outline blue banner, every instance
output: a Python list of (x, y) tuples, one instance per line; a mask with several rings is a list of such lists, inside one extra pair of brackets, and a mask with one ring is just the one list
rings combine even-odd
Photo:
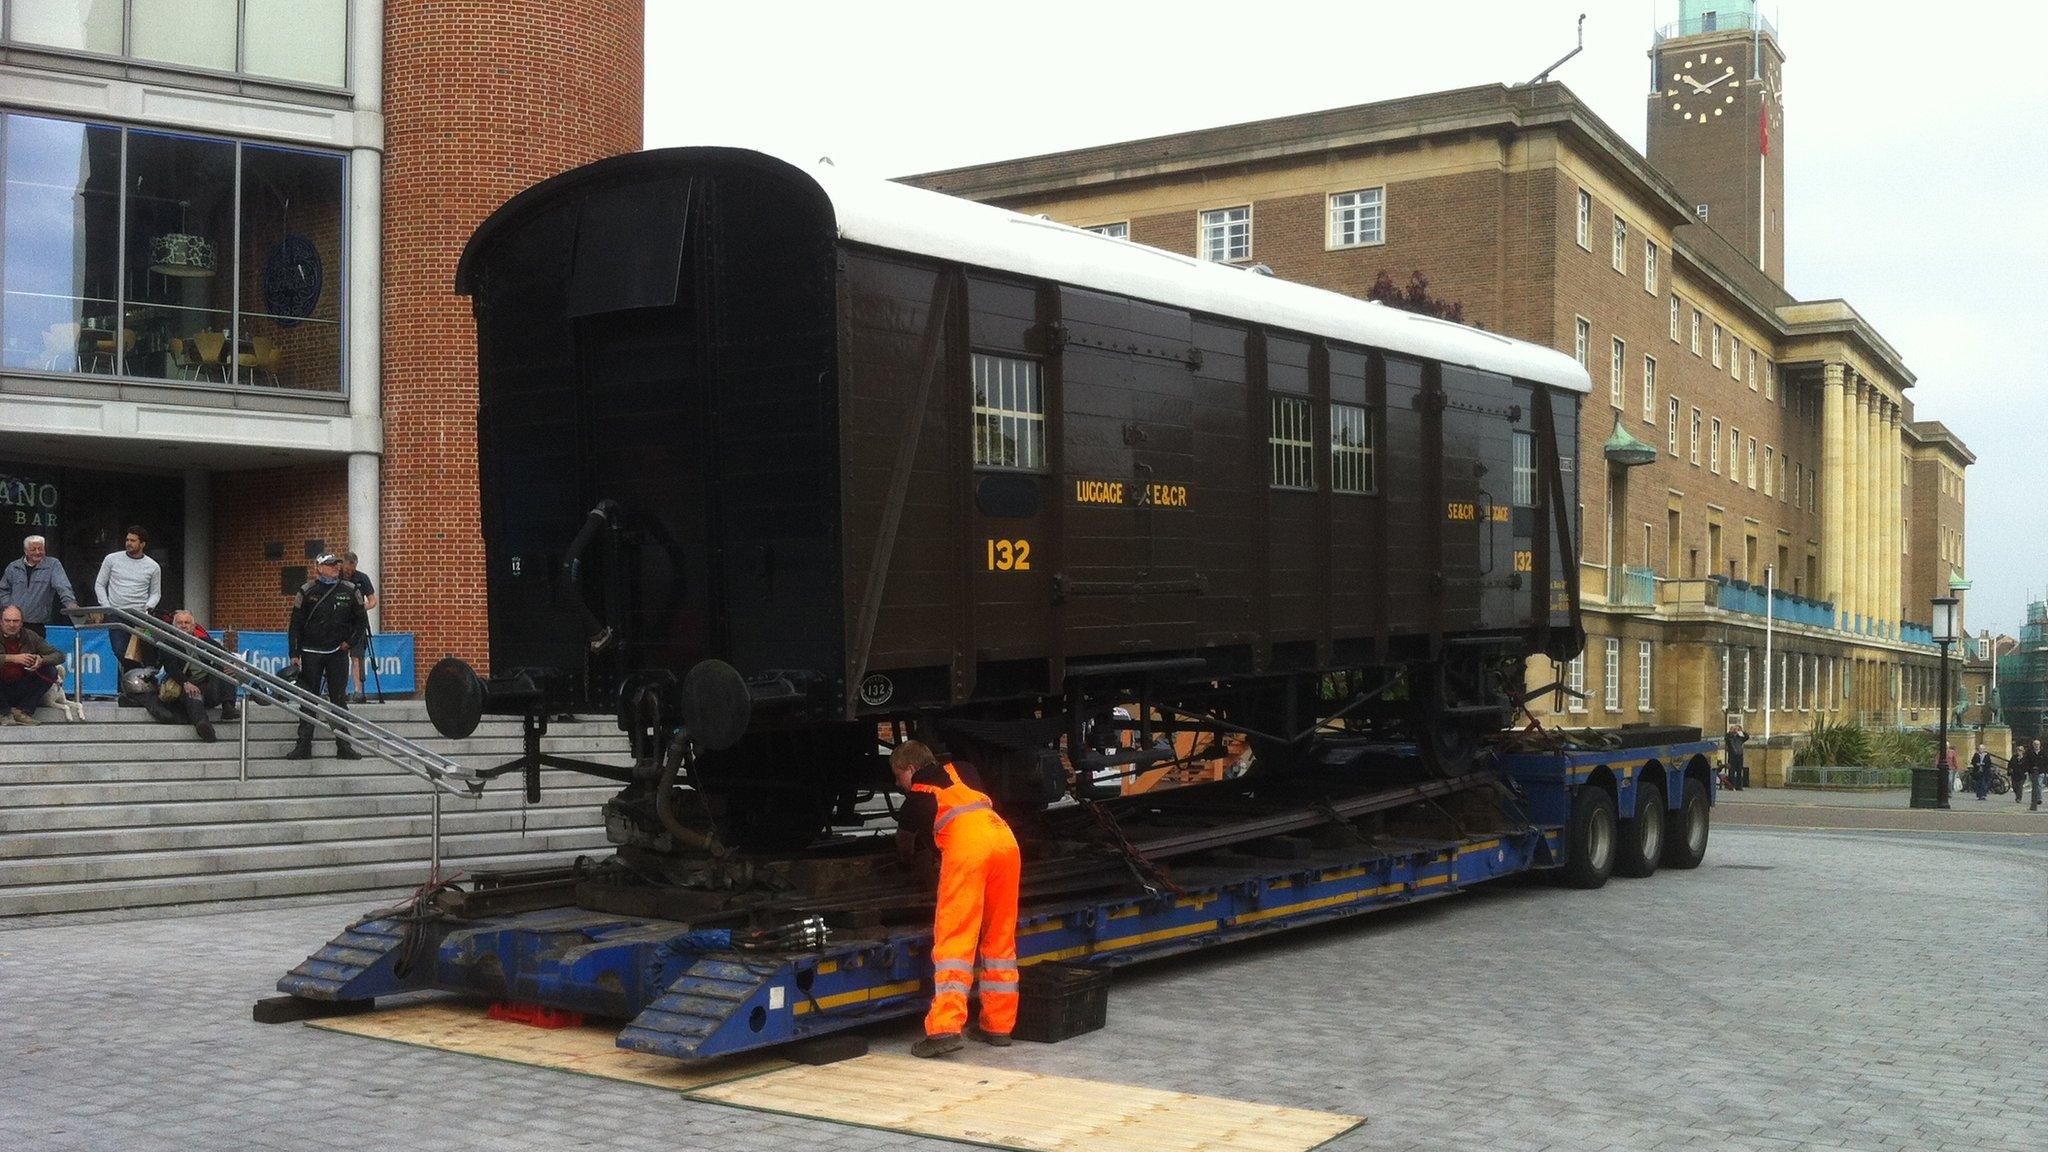
[[(380, 633), (371, 637), (369, 652), (374, 658), (374, 664), (366, 664), (363, 674), (363, 691), (370, 696), (411, 697), (416, 689), (415, 637), (409, 633)], [(239, 654), (242, 659), (266, 671), (277, 673), (290, 661), (285, 632), (241, 631), (239, 635)]]
[(71, 627), (53, 625), (45, 630), (45, 639), (64, 655), (63, 688), (73, 700), (88, 697), (111, 697), (117, 694), (119, 670), (107, 630), (94, 628), (83, 630), (83, 652), (74, 656), (74, 635), (78, 630)]

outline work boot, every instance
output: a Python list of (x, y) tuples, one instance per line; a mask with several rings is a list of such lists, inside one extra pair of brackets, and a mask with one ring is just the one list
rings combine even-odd
[(310, 740), (300, 740), (282, 757), (287, 760), (306, 760), (311, 758), (312, 754)]
[(928, 1036), (914, 1044), (911, 1049), (911, 1055), (921, 1058), (933, 1058), (959, 1051), (964, 1046), (960, 1033), (949, 1033)]
[(336, 758), (342, 760), (362, 760), (361, 754), (355, 751), (347, 742), (337, 740)]
[(976, 1040), (994, 1047), (1010, 1047), (1013, 1043), (1013, 1039), (1010, 1033), (997, 1033), (988, 1031), (977, 1025), (971, 1033)]
[(238, 721), (241, 717), (240, 712), (234, 704), (230, 703), (222, 706), (220, 712), (220, 721), (225, 722)]

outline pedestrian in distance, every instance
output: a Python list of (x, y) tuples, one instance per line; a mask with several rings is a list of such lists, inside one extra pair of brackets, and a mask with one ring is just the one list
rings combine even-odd
[(977, 945), (980, 953), (980, 1016), (975, 1038), (998, 1047), (1009, 1046), (1016, 1021), (1020, 980), (1015, 943), (1021, 858), (1013, 831), (995, 811), (972, 768), (955, 762), (939, 763), (925, 743), (909, 740), (892, 751), (890, 765), (898, 787), (907, 797), (898, 813), (898, 851), (913, 858), (929, 847), (939, 854), (939, 874), (932, 948), (934, 998), (925, 1019), (926, 1036), (911, 1048), (914, 1057), (936, 1057), (959, 1050), (967, 1020), (967, 996), (974, 982)]
[(2022, 794), (2032, 763), (2034, 755), (2033, 749), (2039, 745), (2037, 740), (2032, 746), (2023, 743), (2008, 760), (2007, 769), (2015, 803), (2022, 802)]
[(1978, 802), (1984, 801), (1988, 794), (1993, 766), (1993, 760), (1985, 744), (1979, 742), (1969, 764), (1971, 784)]
[[(369, 628), (366, 609), (356, 585), (341, 578), (339, 557), (324, 553), (315, 560), (316, 576), (299, 590), (291, 612), (287, 638), (288, 651), (297, 667), (296, 680), (300, 687), (318, 694), (324, 685), (327, 698), (338, 709), (347, 710), (349, 652), (362, 650)], [(312, 723), (302, 720), (298, 726), (297, 741), (285, 758), (296, 760), (311, 758)], [(348, 760), (361, 758), (345, 737), (337, 734), (337, 758)]]
[(23, 556), (10, 562), (0, 576), (0, 605), (12, 604), (21, 608), (25, 623), (42, 634), (50, 625), (67, 622), (59, 614), (60, 609), (76, 609), (78, 605), (72, 585), (61, 561), (47, 555), (45, 537), (32, 535), (24, 538)]
[(1730, 788), (1737, 791), (1744, 790), (1748, 787), (1748, 772), (1746, 764), (1745, 747), (1750, 738), (1739, 719), (1728, 727), (1724, 740), (1729, 770)]
[(39, 723), (33, 715), (53, 686), (59, 683), (63, 656), (36, 631), (26, 627), (22, 611), (18, 606), (10, 604), (0, 610), (0, 726), (33, 725)]
[[(373, 578), (358, 569), (359, 555), (351, 550), (340, 554), (342, 578), (354, 584), (363, 598), (366, 611), (379, 607), (379, 597)], [(367, 651), (368, 645), (363, 649), (352, 651), (350, 659), (353, 700), (357, 703), (366, 703), (365, 658), (374, 659), (374, 653)]]
[(2037, 811), (2041, 808), (2043, 776), (2048, 774), (2048, 759), (2044, 759), (2041, 740), (2030, 740), (2027, 777), (2031, 785), (2032, 794), (2030, 810)]
[[(162, 597), (161, 569), (156, 560), (146, 555), (149, 539), (147, 531), (141, 525), (132, 525), (126, 531), (123, 550), (106, 555), (95, 579), (96, 598), (99, 605), (125, 608), (144, 613), (153, 612)], [(123, 671), (154, 662), (154, 653), (138, 634), (118, 625), (110, 629), (110, 642)]]

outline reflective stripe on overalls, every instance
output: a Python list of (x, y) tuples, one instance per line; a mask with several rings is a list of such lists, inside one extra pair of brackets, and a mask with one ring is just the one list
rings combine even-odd
[(942, 787), (914, 782), (912, 790), (933, 795), (936, 803), (932, 834), (942, 856), (932, 951), (935, 996), (925, 1024), (928, 1035), (959, 1033), (967, 1021), (967, 995), (972, 983), (977, 945), (981, 958), (981, 1027), (986, 1032), (1007, 1034), (1015, 1027), (1018, 979), (1015, 946), (1020, 859), (1014, 836), (987, 796), (964, 784), (951, 763), (941, 767), (949, 781)]

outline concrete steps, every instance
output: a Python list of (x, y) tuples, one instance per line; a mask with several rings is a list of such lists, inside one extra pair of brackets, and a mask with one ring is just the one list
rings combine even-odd
[[(314, 760), (282, 760), (294, 739), (294, 726), (259, 708), (250, 722), (248, 779), (242, 779), (237, 724), (220, 724), (218, 742), (203, 744), (189, 727), (158, 724), (141, 711), (92, 703), (84, 723), (64, 723), (45, 710), (43, 724), (0, 733), (0, 916), (386, 889), (419, 884), (427, 874), (432, 800), (424, 782), (379, 760), (336, 761), (331, 739), (316, 739)], [(527, 808), (516, 773), (493, 781), (478, 800), (443, 797), (442, 847), (445, 868), (537, 867), (607, 850), (600, 808), (619, 786), (579, 773), (551, 770), (542, 775), (542, 803)], [(356, 706), (370, 720), (474, 767), (496, 766), (518, 755), (522, 743), (517, 720), (489, 720), (465, 741), (447, 741), (432, 733), (422, 705), (411, 701)], [(624, 741), (612, 722), (602, 720), (551, 725), (548, 751), (613, 764), (625, 764)]]

